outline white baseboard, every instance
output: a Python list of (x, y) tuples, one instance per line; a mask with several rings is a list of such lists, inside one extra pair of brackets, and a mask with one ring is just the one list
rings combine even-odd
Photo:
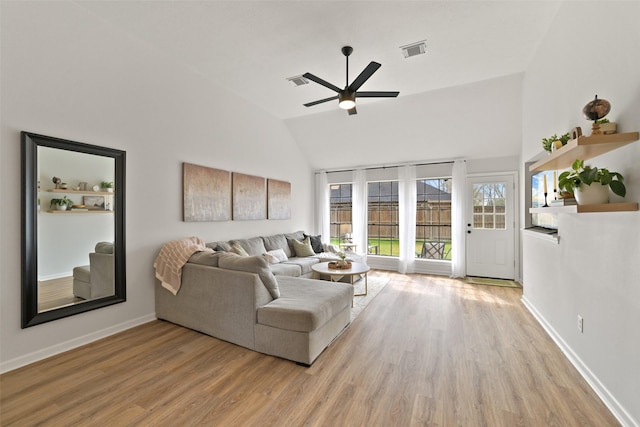
[[(437, 275), (450, 276), (452, 265), (450, 261), (434, 260), (429, 260), (415, 259), (409, 272), (410, 273), (415, 273)], [(386, 257), (369, 255), (367, 258), (367, 264), (373, 269), (393, 271), (399, 271), (399, 260), (395, 257)]]
[(600, 381), (589, 368), (562, 338), (530, 302), (527, 298), (523, 296), (522, 301), (525, 306), (536, 319), (549, 335), (590, 386), (621, 424), (626, 427), (640, 427), (638, 423), (624, 408)]
[(2, 363), (0, 366), (0, 374), (14, 370), (27, 365), (95, 341), (140, 325), (155, 320), (156, 318), (155, 314), (150, 314), (125, 322), (79, 337), (28, 354)]

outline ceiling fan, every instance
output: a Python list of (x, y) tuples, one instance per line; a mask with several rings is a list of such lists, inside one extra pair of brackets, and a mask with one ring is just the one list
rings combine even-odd
[(398, 97), (399, 92), (385, 91), (357, 91), (382, 65), (372, 61), (350, 85), (349, 82), (349, 64), (348, 59), (353, 51), (352, 46), (344, 46), (341, 50), (346, 58), (346, 84), (344, 90), (308, 72), (302, 75), (303, 77), (313, 81), (338, 93), (338, 95), (304, 104), (305, 108), (333, 100), (339, 100), (339, 107), (348, 110), (349, 115), (357, 114), (356, 105), (356, 98)]

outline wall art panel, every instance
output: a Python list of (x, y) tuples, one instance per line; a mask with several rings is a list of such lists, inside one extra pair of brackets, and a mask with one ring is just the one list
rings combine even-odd
[(266, 178), (233, 172), (232, 181), (233, 185), (233, 220), (257, 220), (266, 219), (266, 210), (267, 206), (266, 191)]
[(187, 222), (212, 221), (225, 221), (231, 219), (231, 173), (227, 171), (197, 165), (188, 163), (183, 163), (183, 220)]
[(267, 211), (268, 219), (276, 219), (278, 220), (291, 218), (291, 183), (289, 182), (272, 179), (267, 179), (267, 199), (268, 197)]

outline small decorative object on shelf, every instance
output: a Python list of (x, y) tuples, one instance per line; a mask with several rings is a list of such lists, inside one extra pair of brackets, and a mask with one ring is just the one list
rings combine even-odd
[(102, 182), (101, 182), (100, 186), (102, 190), (102, 191), (113, 192), (113, 182), (109, 181), (104, 181)]
[(550, 201), (549, 203), (550, 207), (561, 206), (568, 206), (577, 205), (577, 203), (576, 199), (572, 197), (567, 197), (569, 198), (562, 198), (555, 200)]
[(617, 131), (617, 124), (613, 122), (610, 122), (608, 118), (604, 118), (596, 121), (599, 126), (599, 129), (601, 133), (606, 135), (615, 134)]
[(572, 129), (570, 133), (571, 133), (571, 139), (576, 139), (581, 136), (582, 136), (582, 131), (581, 127), (576, 127)]
[(568, 132), (560, 136), (558, 136), (555, 134), (547, 138), (543, 138), (542, 141), (543, 148), (550, 153), (558, 149), (567, 144), (567, 143), (571, 138), (570, 132)]
[(611, 104), (607, 100), (603, 99), (598, 99), (597, 95), (595, 95), (595, 98), (583, 107), (583, 116), (588, 120), (593, 120), (592, 131), (591, 135), (598, 135), (602, 134), (598, 121), (603, 118), (609, 113), (611, 108)]
[(60, 188), (61, 180), (60, 178), (54, 176), (52, 179), (52, 181), (55, 185), (55, 188), (58, 189)]

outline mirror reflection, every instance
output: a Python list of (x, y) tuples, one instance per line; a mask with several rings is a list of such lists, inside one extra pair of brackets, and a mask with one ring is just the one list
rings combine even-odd
[(125, 246), (125, 165), (126, 155), (124, 151), (30, 133), (22, 132), (22, 328), (28, 327), (87, 311), (126, 301)]
[(114, 235), (113, 186), (115, 166), (114, 159), (105, 157), (40, 146), (38, 152), (39, 209), (38, 214), (38, 312), (45, 311), (98, 298), (114, 295), (114, 264), (113, 249)]

